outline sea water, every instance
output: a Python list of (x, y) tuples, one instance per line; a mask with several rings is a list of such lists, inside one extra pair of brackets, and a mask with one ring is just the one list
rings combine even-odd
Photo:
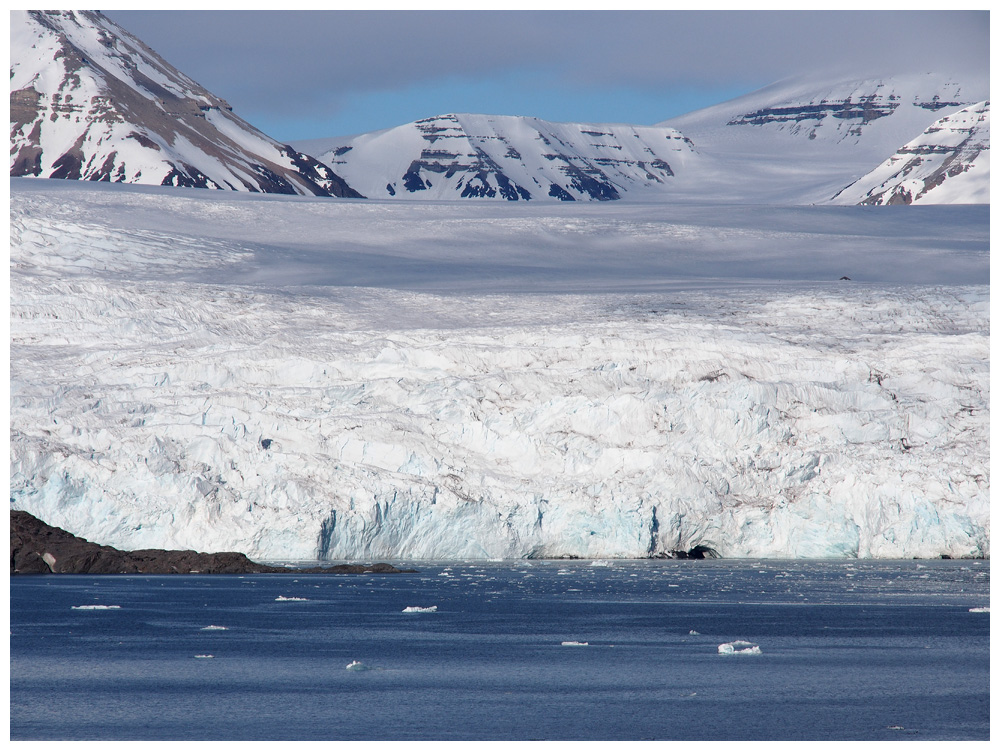
[(11, 578), (11, 739), (476, 740), (938, 740), (989, 739), (989, 561), (618, 561), (412, 562), (420, 573), (387, 575), (127, 576), (28, 576)]

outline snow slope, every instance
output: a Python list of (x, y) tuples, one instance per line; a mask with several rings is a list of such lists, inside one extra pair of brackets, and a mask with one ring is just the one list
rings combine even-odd
[(448, 199), (469, 198), (508, 201), (605, 201), (623, 198), (662, 198), (680, 170), (695, 156), (689, 141), (672, 128), (605, 124), (555, 123), (529, 117), (447, 114), (360, 136), (302, 143), (298, 145), (333, 168), (368, 197), (407, 199)]
[(691, 139), (700, 155), (699, 170), (691, 172), (684, 185), (684, 195), (696, 200), (750, 200), (763, 203), (817, 203), (827, 201), (845, 186), (859, 179), (942, 118), (990, 97), (987, 77), (969, 80), (944, 74), (923, 73), (880, 77), (839, 79), (830, 75), (805, 76), (779, 82), (751, 94), (660, 123), (678, 129)]
[(324, 164), (274, 141), (234, 115), (229, 105), (178, 71), (137, 39), (96, 11), (11, 11), (11, 175), (313, 195), (357, 197), (357, 193)]
[(981, 102), (940, 119), (867, 175), (844, 189), (833, 198), (834, 203), (861, 203), (871, 205), (923, 203), (989, 203), (989, 102)]
[[(11, 504), (93, 541), (124, 548), (169, 547), (241, 551), (260, 559), (578, 556), (641, 557), (708, 544), (725, 556), (878, 557), (989, 555), (989, 371), (988, 208), (963, 206), (750, 208), (572, 204), (524, 205), (358, 202), (22, 179), (11, 181)], [(835, 281), (854, 269), (867, 283)]]

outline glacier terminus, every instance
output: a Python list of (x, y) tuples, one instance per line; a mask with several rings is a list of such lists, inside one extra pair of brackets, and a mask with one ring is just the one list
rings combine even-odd
[(527, 116), (446, 111), (374, 132), (282, 144), (240, 118), (226, 101), (190, 78), (109, 17), (97, 11), (15, 11), (11, 13), (10, 292), (10, 505), (83, 538), (122, 549), (167, 548), (241, 552), (263, 560), (737, 557), (834, 558), (989, 557), (989, 84), (985, 66), (959, 74), (903, 59), (895, 70), (805, 71), (740, 97), (654, 124), (555, 122)]
[(95, 542), (126, 548), (236, 549), (258, 559), (654, 557), (703, 546), (727, 557), (980, 557), (989, 555), (989, 378), (988, 207), (697, 207), (356, 202), (18, 178), (11, 181), (11, 504)]

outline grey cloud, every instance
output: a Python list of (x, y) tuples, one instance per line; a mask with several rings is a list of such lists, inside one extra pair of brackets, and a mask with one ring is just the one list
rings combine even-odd
[(887, 74), (914, 64), (947, 72), (986, 71), (989, 51), (989, 14), (984, 11), (629, 11), (287, 11), (108, 11), (107, 15), (134, 33), (199, 82), (230, 100), (240, 110), (293, 107), (303, 114), (335, 111), (340, 97), (358, 91), (389, 91), (451, 75), (482, 76), (529, 68), (572, 85), (625, 86), (653, 91), (669, 86), (767, 81), (827, 67)]

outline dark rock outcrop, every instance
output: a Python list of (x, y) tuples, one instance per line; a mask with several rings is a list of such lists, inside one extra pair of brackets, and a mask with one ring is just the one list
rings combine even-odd
[(653, 557), (659, 558), (676, 559), (714, 559), (723, 557), (713, 548), (706, 545), (698, 544), (688, 550), (673, 550), (659, 554)]
[(386, 563), (364, 564), (349, 564), (303, 569), (292, 569), (256, 563), (237, 552), (199, 553), (194, 551), (154, 550), (122, 551), (109, 546), (98, 545), (41, 521), (28, 512), (11, 510), (10, 514), (11, 574), (35, 574), (58, 573), (82, 574), (203, 574), (316, 573), (415, 573), (411, 570), (400, 570)]

